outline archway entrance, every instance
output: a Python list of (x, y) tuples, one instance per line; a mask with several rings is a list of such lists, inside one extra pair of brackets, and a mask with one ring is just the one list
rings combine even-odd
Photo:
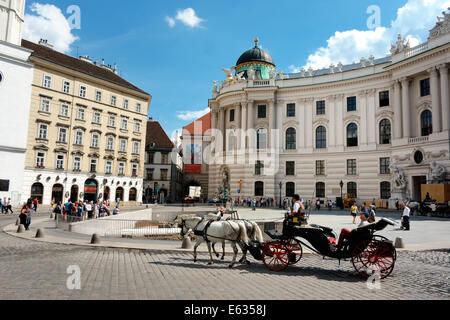
[(86, 201), (90, 201), (97, 202), (98, 198), (98, 183), (96, 180), (92, 179), (87, 179), (89, 180), (86, 180), (84, 188), (84, 200)]
[(43, 200), (43, 198), (44, 186), (41, 184), (43, 183), (34, 183), (31, 188), (31, 199), (37, 199), (39, 204), (42, 204)]
[(72, 203), (74, 203), (78, 201), (78, 195), (79, 189), (77, 185), (73, 185), (71, 188), (71, 192), (70, 199)]
[(55, 184), (52, 189), (52, 193), (51, 197), (53, 201), (54, 198), (55, 203), (59, 203), (58, 202), (62, 203), (63, 201), (63, 193), (64, 189), (62, 185), (60, 184)]
[(107, 186), (104, 187), (104, 192), (103, 199), (106, 201), (110, 200), (110, 188)]
[(421, 185), (427, 183), (427, 177), (425, 176), (413, 176), (412, 179), (412, 200), (417, 201), (421, 201), (425, 199), (421, 199), (421, 189), (422, 191)]
[(129, 201), (136, 201), (137, 199), (137, 190), (135, 188), (131, 188), (129, 191)]
[(124, 198), (124, 189), (122, 187), (118, 187), (116, 190), (115, 198), (116, 202), (118, 198), (121, 202), (122, 202)]

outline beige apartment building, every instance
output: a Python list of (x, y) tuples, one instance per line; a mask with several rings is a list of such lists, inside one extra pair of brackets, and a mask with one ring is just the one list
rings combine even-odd
[(151, 95), (136, 87), (119, 76), (116, 68), (92, 61), (87, 57), (76, 58), (56, 51), (45, 41), (41, 40), (38, 44), (23, 40), (22, 47), (32, 50), (31, 60), (34, 66), (25, 168), (25, 175), (22, 199), (37, 198), (43, 205), (50, 205), (54, 201), (59, 202), (85, 200), (96, 201), (120, 199), (121, 204), (134, 204), (142, 200), (146, 125), (147, 115), (151, 100)]

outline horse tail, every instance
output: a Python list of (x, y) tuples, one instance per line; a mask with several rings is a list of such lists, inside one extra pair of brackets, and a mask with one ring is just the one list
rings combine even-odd
[(251, 223), (253, 226), (253, 234), (254, 238), (256, 235), (256, 240), (261, 243), (265, 241), (264, 240), (262, 232), (259, 226), (256, 222), (251, 222)]
[(244, 223), (242, 222), (237, 222), (237, 223), (239, 227), (240, 240), (241, 240), (246, 244), (248, 245), (249, 241), (249, 239), (247, 235), (247, 231)]

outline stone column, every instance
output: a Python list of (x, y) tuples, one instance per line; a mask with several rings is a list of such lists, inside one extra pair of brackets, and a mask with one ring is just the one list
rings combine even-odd
[(218, 111), (219, 112), (218, 117), (218, 130), (220, 130), (222, 136), (221, 138), (222, 148), (219, 150), (224, 151), (225, 149), (225, 128), (224, 124), (225, 114), (225, 109), (222, 107), (220, 107)]
[(256, 150), (256, 133), (254, 125), (254, 116), (255, 118), (254, 111), (254, 101), (250, 99), (247, 103), (247, 123), (248, 139), (248, 143), (247, 147), (250, 148), (251, 139), (253, 141), (253, 145), (251, 147)]
[(283, 127), (283, 108), (285, 104), (283, 100), (277, 100), (277, 102), (275, 106), (276, 110), (276, 126), (279, 131), (278, 148), (281, 155), (283, 151), (283, 135), (281, 131), (282, 131)]
[(237, 136), (236, 137), (236, 149), (239, 150), (241, 143), (241, 138), (239, 134), (238, 135), (239, 129), (240, 127), (241, 129), (241, 110), (240, 103), (235, 103), (234, 106), (235, 110), (235, 114), (236, 132)]
[(367, 138), (368, 140), (368, 144), (374, 146), (376, 143), (376, 122), (375, 101), (375, 94), (376, 90), (375, 89), (371, 89), (366, 92), (367, 94), (367, 112), (366, 116), (367, 118), (366, 122), (368, 134)]
[(337, 97), (333, 95), (333, 96), (328, 97), (328, 108), (326, 105), (326, 114), (328, 114), (329, 122), (329, 147), (334, 148), (336, 145), (336, 135), (334, 134), (336, 131), (335, 126), (336, 128), (335, 109), (335, 97)]
[(448, 66), (445, 64), (443, 64), (438, 66), (440, 74), (441, 84), (441, 91), (442, 113), (442, 122), (443, 126), (441, 130), (446, 131), (450, 130), (450, 104), (449, 89), (449, 85)]
[(433, 133), (437, 133), (441, 132), (441, 120), (440, 107), (439, 86), (439, 82), (438, 73), (435, 67), (428, 69), (428, 71), (430, 75), (430, 82), (432, 101), (432, 117)]
[(341, 94), (336, 96), (336, 117), (335, 115), (336, 123), (336, 144), (338, 147), (343, 149), (344, 145), (344, 141), (343, 120), (343, 112), (344, 100), (344, 96), (345, 95)]
[(268, 134), (267, 138), (269, 146), (267, 147), (272, 148), (274, 144), (273, 142), (273, 139), (275, 139), (275, 134), (271, 131), (276, 129), (276, 124), (275, 105), (275, 101), (274, 99), (270, 99), (269, 101), (268, 99), (269, 105), (269, 129), (267, 134)]
[(299, 99), (297, 102), (298, 106), (297, 117), (299, 125), (298, 131), (298, 138), (299, 136), (298, 143), (298, 148), (300, 149), (304, 149), (305, 147), (305, 134), (306, 134), (305, 130), (306, 126), (305, 117), (305, 106), (304, 99)]
[(312, 126), (313, 120), (313, 98), (308, 98), (307, 100), (306, 98), (305, 121), (305, 134), (306, 144), (305, 142), (306, 148), (310, 151), (314, 150), (313, 149), (313, 130)]
[(411, 112), (410, 107), (409, 90), (410, 80), (406, 78), (402, 78), (401, 80), (402, 86), (402, 120), (403, 134), (403, 138), (410, 138), (411, 136), (411, 118), (410, 114)]
[(368, 130), (367, 113), (367, 100), (366, 91), (361, 91), (359, 94), (360, 104), (359, 102), (360, 108), (360, 127), (359, 125), (358, 130), (361, 140), (360, 145), (367, 145), (367, 134)]
[(394, 139), (398, 139), (402, 138), (402, 115), (401, 94), (401, 90), (400, 83), (398, 80), (394, 81), (394, 132)]
[(247, 121), (247, 106), (245, 102), (242, 102), (241, 105), (242, 105), (241, 116), (241, 146), (241, 150), (245, 150), (246, 148), (246, 139)]

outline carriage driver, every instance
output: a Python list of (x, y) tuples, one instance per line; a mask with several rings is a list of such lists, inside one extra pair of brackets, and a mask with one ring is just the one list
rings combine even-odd
[(296, 193), (293, 197), (293, 203), (294, 201), (293, 208), (291, 214), (292, 216), (296, 216), (299, 217), (302, 222), (306, 222), (305, 219), (305, 208), (303, 204), (300, 200), (300, 196), (297, 194)]

